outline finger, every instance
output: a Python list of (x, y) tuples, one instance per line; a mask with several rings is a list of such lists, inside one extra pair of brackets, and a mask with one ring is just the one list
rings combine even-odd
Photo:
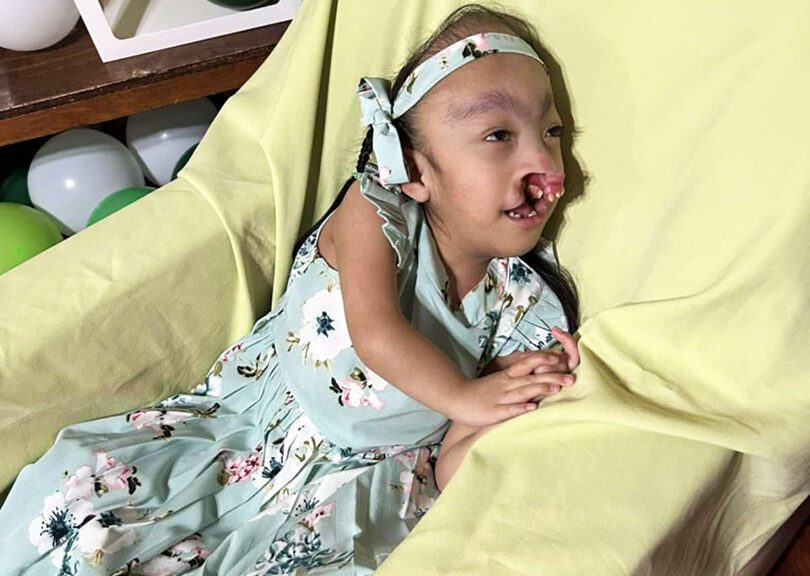
[(545, 384), (533, 384), (514, 391), (514, 403), (523, 403), (554, 395), (560, 392), (561, 389), (559, 385)]
[(563, 353), (560, 356), (548, 357), (548, 363), (542, 364), (534, 369), (532, 373), (537, 374), (553, 372), (568, 372), (567, 359)]
[(567, 357), (567, 367), (569, 371), (573, 370), (580, 364), (580, 357), (576, 341), (570, 334), (554, 326), (552, 333), (562, 345)]
[(561, 361), (562, 353), (544, 350), (542, 351), (535, 351), (529, 352), (506, 370), (508, 376), (515, 378), (529, 374), (535, 369), (545, 365), (555, 365)]
[(546, 373), (536, 374), (531, 374), (517, 378), (511, 380), (511, 385), (503, 389), (510, 392), (525, 386), (536, 384), (555, 384), (561, 386), (569, 386), (575, 383), (576, 379), (576, 375), (565, 372)]
[(497, 412), (498, 422), (502, 422), (509, 419), (534, 410), (539, 406), (536, 402), (523, 402), (525, 403), (509, 404), (504, 404), (499, 406)]
[(549, 396), (557, 393), (570, 382), (568, 374), (554, 374), (553, 377), (549, 378), (542, 382), (531, 383), (510, 391), (503, 396), (504, 403), (512, 403), (514, 404), (527, 402), (535, 398)]

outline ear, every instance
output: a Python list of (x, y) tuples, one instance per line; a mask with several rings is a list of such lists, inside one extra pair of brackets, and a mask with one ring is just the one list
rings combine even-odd
[(400, 185), (401, 191), (415, 201), (421, 203), (429, 201), (431, 188), (430, 184), (431, 178), (430, 165), (424, 154), (419, 151), (404, 147), (403, 151), (407, 165), (410, 181)]

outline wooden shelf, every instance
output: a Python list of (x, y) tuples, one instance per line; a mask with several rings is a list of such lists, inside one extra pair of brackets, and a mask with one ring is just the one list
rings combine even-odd
[(110, 120), (146, 110), (239, 88), (253, 73), (277, 44), (290, 22), (285, 22), (108, 63), (102, 63), (86, 30), (80, 21), (76, 29), (60, 43), (50, 48), (34, 52), (16, 52), (0, 48), (0, 146), (56, 133), (71, 128)]

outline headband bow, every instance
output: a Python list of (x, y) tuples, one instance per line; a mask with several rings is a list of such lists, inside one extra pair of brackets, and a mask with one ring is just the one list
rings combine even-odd
[(409, 181), (402, 151), (401, 143), (398, 132), (393, 124), (392, 105), (389, 96), (390, 87), (388, 81), (377, 78), (370, 78), (362, 77), (358, 88), (363, 126), (373, 126), (373, 150), (379, 164), (381, 184), (401, 184)]
[(356, 91), (360, 100), (363, 126), (373, 126), (373, 149), (378, 165), (380, 181), (384, 186), (407, 183), (409, 179), (402, 150), (400, 138), (393, 121), (402, 116), (442, 79), (462, 66), (486, 55), (497, 53), (512, 53), (525, 55), (538, 61), (548, 73), (542, 60), (528, 43), (514, 35), (499, 33), (478, 33), (462, 39), (444, 48), (415, 68), (405, 82), (392, 104), (390, 96), (390, 85), (388, 81), (380, 78), (362, 77)]

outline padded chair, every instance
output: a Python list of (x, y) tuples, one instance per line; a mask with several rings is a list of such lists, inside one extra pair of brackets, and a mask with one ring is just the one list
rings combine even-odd
[[(545, 43), (558, 107), (570, 131), (564, 142), (568, 193), (547, 230), (580, 290), (583, 318), (577, 384), (536, 411), (508, 422), (479, 440), (431, 512), (379, 570), (381, 576), (459, 574), (750, 576), (765, 574), (808, 512), (800, 506), (810, 492), (809, 366), (810, 325), (806, 280), (810, 271), (810, 168), (806, 157), (810, 142), (808, 23), (810, 4), (798, 0), (766, 5), (752, 0), (574, 3), (563, 0), (503, 0), (535, 22)], [(221, 349), (242, 335), (281, 296), (297, 235), (327, 209), (352, 165), (362, 136), (354, 88), (359, 75), (393, 76), (411, 47), (459, 3), (455, 0), (405, 1), (309, 0), (267, 62), (225, 106), (179, 179), (0, 277), (0, 487), (8, 487), (23, 464), (35, 460), (68, 423), (126, 411), (195, 385)]]

